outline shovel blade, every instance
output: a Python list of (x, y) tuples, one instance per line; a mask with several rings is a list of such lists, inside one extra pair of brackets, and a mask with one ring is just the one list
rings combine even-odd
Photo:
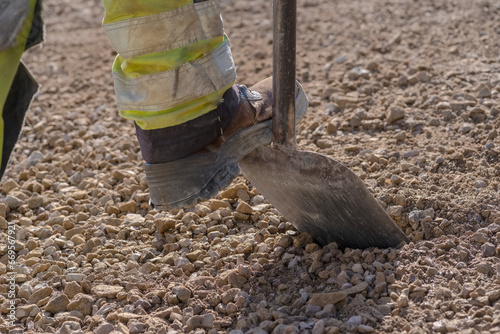
[(308, 233), (322, 246), (335, 241), (342, 247), (358, 248), (379, 247), (398, 247), (409, 241), (407, 237), (374, 198), (359, 177), (342, 164), (324, 155), (307, 151), (299, 151), (281, 146), (263, 146), (253, 151), (240, 161), (239, 165), (245, 176), (274, 207), (300, 231)]

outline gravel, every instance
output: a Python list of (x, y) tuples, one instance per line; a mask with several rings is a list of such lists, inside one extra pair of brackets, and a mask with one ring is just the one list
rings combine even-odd
[[(47, 37), (44, 47), (28, 51), (24, 60), (42, 86), (31, 107), (25, 127), (0, 187), (0, 332), (21, 333), (211, 333), (313, 333), (500, 333), (500, 184), (499, 53), (496, 29), (500, 7), (492, 1), (474, 0), (464, 4), (425, 0), (400, 6), (383, 0), (352, 2), (305, 1), (299, 4), (297, 78), (301, 80), (312, 104), (297, 130), (298, 147), (330, 156), (353, 169), (412, 242), (397, 249), (341, 249), (334, 243), (320, 248), (308, 234), (299, 232), (241, 175), (215, 197), (191, 209), (162, 212), (150, 209), (142, 159), (131, 122), (118, 118), (109, 68), (114, 56), (101, 26), (102, 8), (81, 0), (45, 1)], [(249, 3), (231, 0), (222, 0), (223, 13), (241, 83), (249, 85), (272, 73), (272, 11), (270, 2)], [(16, 225), (16, 326), (8, 325), (7, 234), (9, 226)]]

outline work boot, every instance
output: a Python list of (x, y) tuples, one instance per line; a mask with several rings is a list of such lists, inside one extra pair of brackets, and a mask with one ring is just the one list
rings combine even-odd
[[(204, 142), (211, 136), (203, 136), (197, 140), (203, 146), (191, 153), (195, 146), (191, 145), (189, 149), (180, 151), (183, 156), (177, 156), (176, 160), (158, 163), (158, 159), (163, 154), (154, 154), (154, 141), (144, 145), (147, 131), (138, 129), (138, 138), (141, 145), (141, 150), (146, 161), (145, 169), (150, 195), (150, 203), (152, 207), (165, 210), (191, 207), (202, 201), (209, 199), (232, 182), (239, 173), (238, 162), (250, 152), (261, 146), (270, 144), (272, 140), (272, 106), (273, 102), (272, 85), (272, 78), (268, 78), (249, 88), (241, 85), (234, 85), (224, 96), (224, 100), (216, 110), (207, 114), (207, 118), (216, 116), (218, 124), (214, 125), (212, 120), (208, 121), (211, 125), (197, 128), (206, 129), (211, 127), (220, 133), (208, 145)], [(296, 81), (296, 99), (295, 116), (296, 124), (300, 121), (307, 110), (308, 101), (301, 85)], [(197, 130), (189, 128), (197, 126), (196, 119), (181, 125), (186, 131), (186, 136), (196, 139)], [(218, 114), (223, 114), (227, 117), (221, 118)]]

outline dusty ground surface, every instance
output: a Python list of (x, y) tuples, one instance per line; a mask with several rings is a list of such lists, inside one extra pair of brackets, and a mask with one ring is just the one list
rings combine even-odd
[[(0, 225), (1, 332), (94, 333), (354, 333), (358, 332), (399, 333), (500, 333), (500, 138), (500, 57), (500, 2), (491, 0), (419, 0), (299, 1), (298, 74), (312, 104), (299, 130), (298, 140), (300, 148), (321, 152), (343, 162), (356, 172), (412, 241), (400, 249), (338, 249), (334, 243), (321, 249), (307, 235), (299, 234), (241, 175), (228, 189), (192, 210), (165, 213), (149, 210), (143, 164), (131, 123), (117, 117), (110, 68), (114, 55), (101, 27), (102, 9), (98, 1), (46, 0), (47, 39), (42, 48), (31, 50), (24, 59), (42, 87), (33, 104), (11, 164), (1, 184)], [(222, 0), (226, 29), (231, 39), (240, 82), (250, 85), (271, 74), (272, 12), (270, 1)], [(8, 298), (6, 241), (9, 223), (17, 226), (16, 309), (17, 327), (7, 326)]]

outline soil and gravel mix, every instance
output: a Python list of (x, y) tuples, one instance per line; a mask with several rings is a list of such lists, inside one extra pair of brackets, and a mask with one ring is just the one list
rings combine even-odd
[[(98, 0), (46, 0), (44, 11), (47, 31), (45, 44), (28, 52), (23, 59), (42, 86), (33, 103), (9, 167), (0, 185), (0, 333), (197, 333), (312, 333), (500, 333), (500, 44), (500, 2), (493, 0), (359, 0), (355, 1), (299, 0), (297, 73), (310, 99), (310, 109), (299, 126), (297, 140), (300, 148), (329, 155), (353, 169), (412, 242), (399, 249), (342, 249), (333, 243), (321, 248), (309, 235), (298, 232), (242, 175), (214, 198), (188, 210), (164, 212), (150, 210), (142, 160), (132, 123), (117, 116), (110, 66), (115, 55), (101, 26), (103, 11)], [(238, 70), (238, 82), (250, 85), (272, 74), (272, 1), (222, 0), (223, 15)], [(8, 265), (7, 239), (11, 226), (16, 226), (15, 300), (9, 296), (11, 269)], [(15, 301), (16, 326), (9, 326), (10, 304)]]

